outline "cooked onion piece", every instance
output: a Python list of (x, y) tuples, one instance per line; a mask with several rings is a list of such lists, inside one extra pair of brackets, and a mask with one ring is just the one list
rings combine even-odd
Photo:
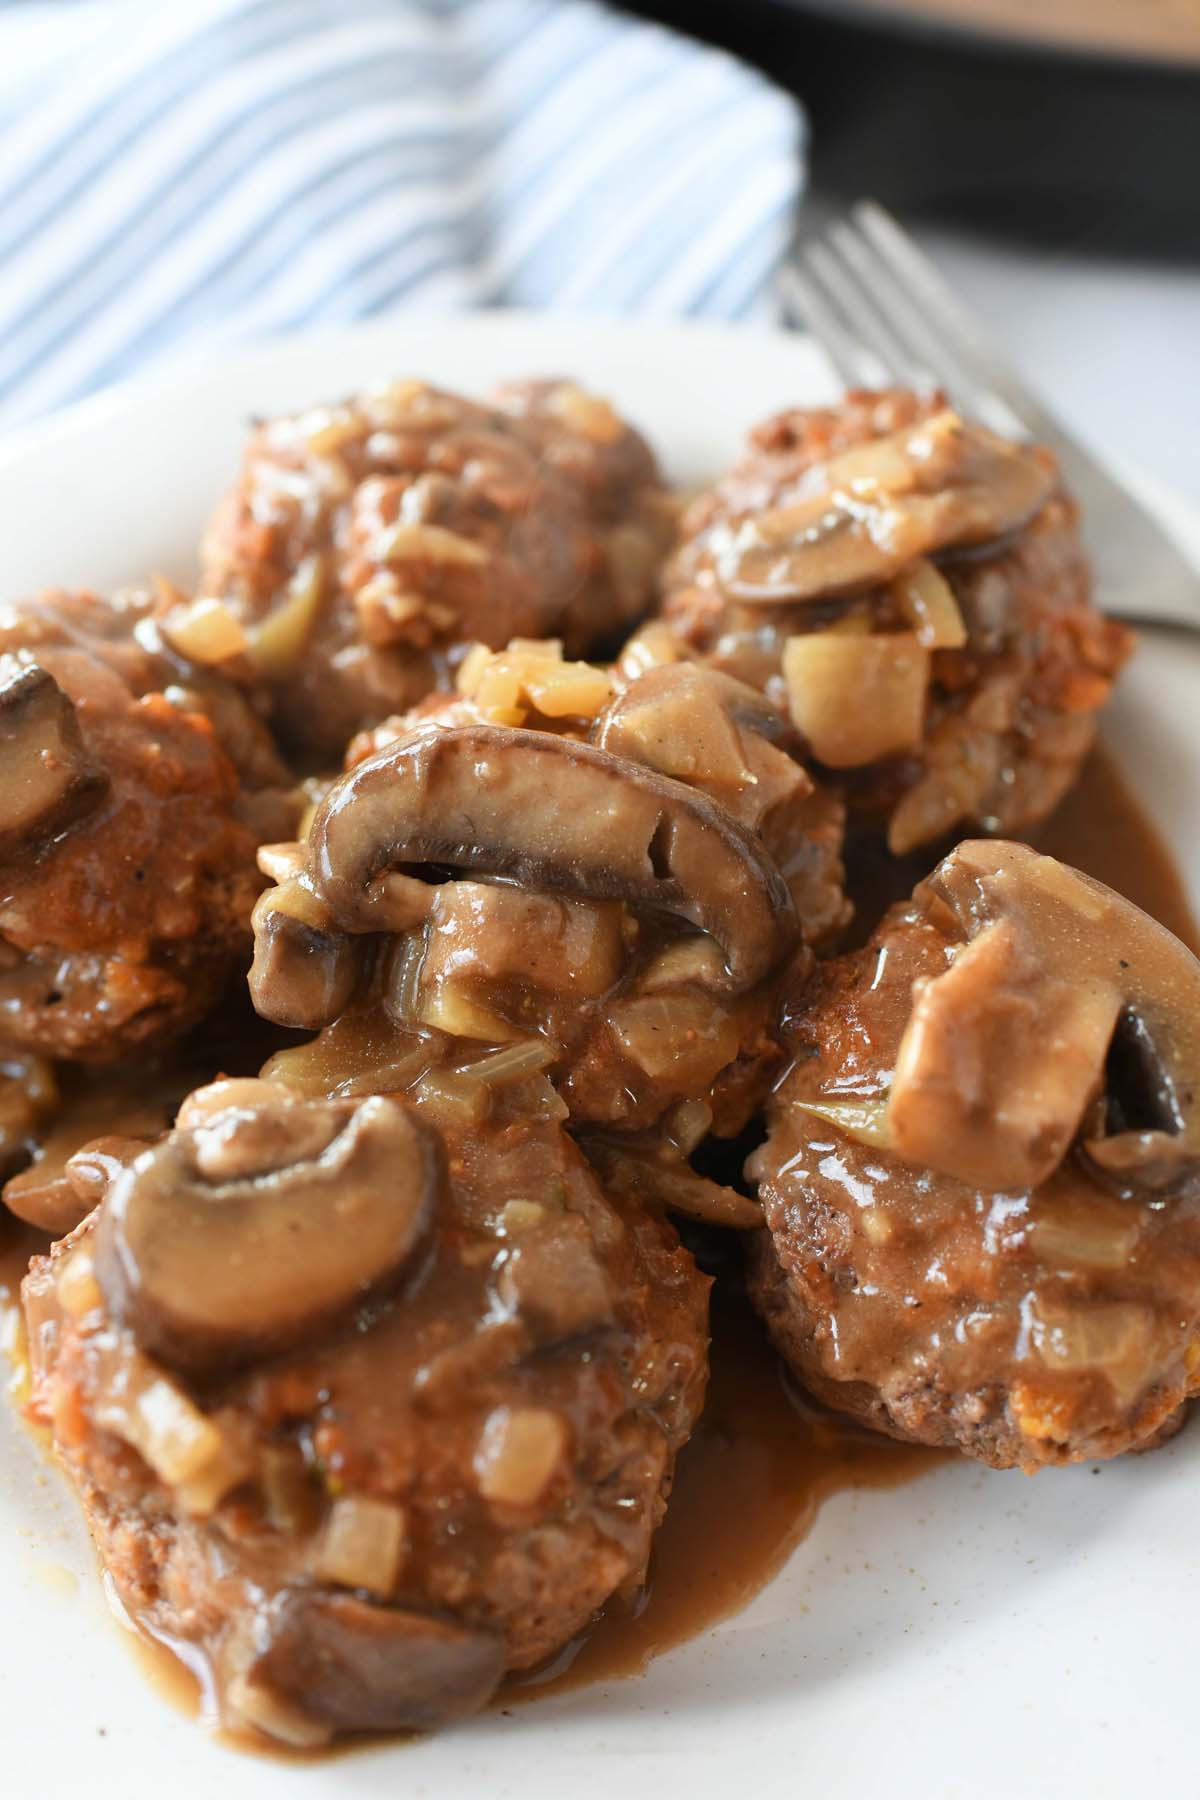
[(792, 719), (818, 760), (834, 770), (860, 767), (916, 749), (922, 741), (929, 675), (929, 652), (914, 633), (863, 636), (826, 632), (788, 638), (783, 648), (783, 667)]

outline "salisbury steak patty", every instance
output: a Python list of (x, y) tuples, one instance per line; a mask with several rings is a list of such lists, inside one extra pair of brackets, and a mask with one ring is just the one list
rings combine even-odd
[(222, 1082), (189, 1098), (175, 1130), (114, 1178), (98, 1211), (29, 1274), (24, 1293), (35, 1372), (34, 1416), (51, 1426), (121, 1600), (145, 1630), (191, 1646), (210, 1667), (222, 1719), (300, 1745), (358, 1728), (427, 1728), (482, 1705), (505, 1669), (525, 1667), (565, 1643), (615, 1591), (637, 1588), (670, 1487), (674, 1458), (699, 1412), (706, 1380), (706, 1283), (668, 1225), (603, 1191), (559, 1125), (562, 1108), (540, 1077), (496, 1089), (483, 1119), (467, 1084), (431, 1079), (397, 1099), (299, 1100), (272, 1082)]
[(204, 545), (204, 591), (222, 597), (246, 632), (249, 658), (271, 683), (279, 729), (294, 743), (339, 755), (351, 735), (450, 683), (454, 666), (473, 641), (499, 647), (514, 637), (561, 637), (571, 653), (619, 639), (647, 607), (670, 532), (669, 512), (649, 448), (604, 402), (563, 380), (514, 384), (483, 405), (413, 381), (398, 381), (305, 415), (262, 422), (249, 442), (240, 479), (218, 509)]
[[(283, 1054), (291, 1071), (310, 1063), (323, 1089), (325, 1062), (354, 1038), (382, 1062), (445, 1062), (492, 1047), (547, 1070), (576, 1122), (642, 1130), (681, 1103), (704, 1102), (717, 1132), (735, 1135), (755, 1108), (779, 1054), (773, 1027), (781, 970), (800, 947), (800, 924), (787, 887), (759, 831), (699, 785), (661, 773), (672, 740), (695, 747), (667, 702), (639, 723), (602, 712), (587, 743), (563, 732), (476, 722), (456, 708), (451, 724), (430, 720), (393, 738), (330, 785), (303, 842), (265, 848), (261, 863), (279, 882), (257, 905), (251, 992), (260, 1014), (280, 1024), (322, 1031), (315, 1045)], [(811, 792), (801, 769), (763, 740), (762, 782), (746, 767), (746, 785), (787, 807)], [(736, 767), (743, 767), (735, 726), (717, 709)], [(784, 771), (781, 789), (768, 774), (776, 765)]]
[(693, 652), (773, 695), (791, 714), (811, 759), (842, 783), (853, 813), (885, 826), (890, 848), (899, 854), (969, 823), (1000, 833), (1024, 830), (1048, 814), (1074, 781), (1094, 735), (1094, 718), (1130, 648), (1130, 634), (1094, 610), (1075, 509), (1048, 450), (1011, 444), (951, 412), (942, 394), (851, 392), (838, 408), (785, 411), (754, 430), (746, 455), (715, 488), (696, 499), (682, 521), (680, 545), (666, 572), (663, 620)]
[(1017, 844), (965, 843), (884, 922), (865, 949), (821, 968), (792, 1019), (795, 1064), (768, 1104), (769, 1139), (753, 1160), (768, 1229), (755, 1240), (753, 1284), (757, 1301), (786, 1360), (820, 1397), (894, 1435), (957, 1447), (993, 1465), (1026, 1468), (1110, 1455), (1152, 1443), (1200, 1383), (1200, 964), (1167, 932), (1101, 885)]
[(278, 785), (287, 779), (264, 728), (240, 691), (209, 671), (196, 670), (158, 635), (153, 598), (139, 594), (108, 599), (73, 591), (6, 606), (0, 613), (0, 1033), (14, 1045), (55, 1057), (98, 1062), (159, 1046), (179, 1036), (214, 1006), (249, 949), (249, 917), (261, 881), (254, 866), (257, 840), (294, 815)]

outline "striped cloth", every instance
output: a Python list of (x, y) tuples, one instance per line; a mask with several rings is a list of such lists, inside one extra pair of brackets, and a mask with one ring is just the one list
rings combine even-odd
[(177, 347), (216, 346), (252, 335), (372, 315), (398, 306), (547, 305), (606, 313), (750, 315), (764, 311), (801, 182), (802, 125), (793, 103), (758, 75), (724, 55), (585, 0), (46, 0), (0, 6), (0, 420), (25, 419), (127, 375)]

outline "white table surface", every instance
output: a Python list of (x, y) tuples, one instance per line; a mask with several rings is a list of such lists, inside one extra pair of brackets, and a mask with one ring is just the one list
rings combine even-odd
[(1085, 246), (1055, 254), (1025, 251), (956, 233), (927, 231), (918, 234), (945, 274), (1026, 376), (1083, 441), (1142, 469), (1200, 504), (1200, 270), (1109, 260), (1088, 255)]

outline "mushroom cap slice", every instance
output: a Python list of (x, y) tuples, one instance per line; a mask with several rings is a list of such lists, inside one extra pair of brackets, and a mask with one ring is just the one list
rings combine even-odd
[(253, 913), (254, 955), (248, 978), (251, 1001), (262, 1016), (291, 1029), (318, 1029), (346, 1010), (361, 972), (363, 944), (339, 931), (327, 929), (287, 908), (298, 884), (292, 883), (269, 889), (258, 899)]
[(471, 1714), (485, 1704), (503, 1674), (505, 1662), (502, 1638), (446, 1619), (368, 1602), (351, 1594), (294, 1591), (272, 1607), (265, 1621), (265, 1644), (246, 1671), (243, 1683), (306, 1719), (335, 1731), (428, 1730)]
[(1107, 1094), (1107, 1131), (1086, 1139), (1089, 1158), (1118, 1181), (1161, 1187), (1200, 1164), (1200, 962), (1169, 931), (1105, 885), (1021, 844), (979, 839), (958, 845), (914, 896), (935, 916), (939, 908), (964, 938), (944, 974), (916, 985), (913, 1010), (897, 1055), (888, 1108), (889, 1144), (904, 1159), (1001, 1192), (1037, 1186), (1053, 1172), (1078, 1134), (1092, 1099)]
[(310, 828), (310, 881), (342, 928), (357, 932), (406, 930), (428, 910), (428, 887), (399, 871), (430, 865), (504, 875), (536, 889), (627, 900), (673, 915), (710, 934), (720, 947), (734, 992), (754, 987), (788, 952), (800, 933), (790, 894), (772, 861), (753, 835), (705, 796), (646, 767), (566, 737), (481, 725), (424, 730), (389, 746), (344, 776), (327, 795)]
[(8, 674), (0, 674), (0, 855), (7, 856), (68, 823), (99, 800), (109, 786), (108, 774), (90, 758), (82, 738), (74, 704), (48, 671), (36, 664), (20, 664), (10, 655), (4, 659)]
[(913, 561), (948, 550), (988, 543), (1026, 524), (1052, 496), (1058, 480), (1055, 461), (1039, 448), (1013, 443), (947, 409), (915, 425), (847, 451), (810, 471), (794, 501), (715, 529), (713, 547), (716, 576), (726, 594), (754, 605), (790, 605), (887, 582)]
[(286, 1348), (396, 1285), (428, 1224), (445, 1180), (439, 1140), (413, 1114), (392, 1100), (374, 1096), (360, 1103), (298, 1100), (269, 1082), (238, 1084), (233, 1103), (171, 1133), (116, 1176), (99, 1215), (95, 1241), (95, 1272), (111, 1312), (152, 1356), (187, 1373), (200, 1377)]

